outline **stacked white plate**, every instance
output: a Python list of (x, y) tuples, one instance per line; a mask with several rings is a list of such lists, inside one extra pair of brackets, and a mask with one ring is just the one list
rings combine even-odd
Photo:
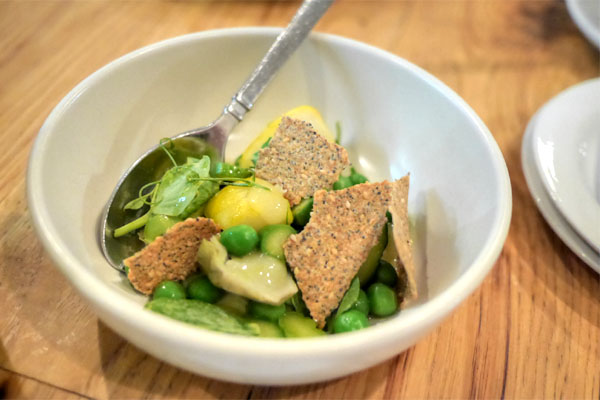
[(591, 267), (600, 273), (600, 77), (576, 85), (562, 92), (543, 106), (530, 120), (525, 133), (522, 146), (522, 165), (529, 189), (540, 211), (553, 230), (575, 254)]
[(568, 11), (575, 23), (588, 40), (600, 49), (600, 1), (596, 0), (566, 0), (567, 7)]

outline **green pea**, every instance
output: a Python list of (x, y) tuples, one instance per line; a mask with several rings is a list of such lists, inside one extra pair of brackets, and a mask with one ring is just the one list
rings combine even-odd
[(180, 299), (185, 299), (186, 297), (185, 289), (181, 283), (175, 281), (165, 280), (158, 285), (154, 290), (153, 295), (153, 299), (161, 298)]
[(393, 287), (395, 286), (398, 280), (398, 276), (396, 271), (394, 267), (388, 262), (384, 260), (380, 260), (379, 265), (376, 271), (376, 277), (377, 281), (382, 283), (388, 286)]
[(341, 333), (359, 330), (368, 327), (369, 323), (366, 315), (358, 310), (349, 310), (336, 317), (334, 321), (333, 327), (334, 333)]
[(396, 311), (398, 306), (396, 293), (391, 288), (380, 282), (372, 284), (368, 289), (367, 293), (369, 301), (371, 314), (380, 317), (385, 317), (391, 315)]
[(240, 257), (246, 255), (256, 247), (259, 241), (259, 237), (256, 231), (250, 225), (238, 225), (226, 229), (222, 232), (220, 240), (230, 254)]
[(369, 311), (369, 300), (366, 293), (362, 290), (361, 291), (360, 289), (359, 294), (357, 299), (351, 307), (350, 310), (357, 310), (363, 313), (363, 314), (368, 315)]
[(144, 228), (144, 239), (146, 243), (152, 242), (156, 237), (161, 236), (171, 227), (182, 220), (177, 218), (164, 215), (152, 215), (148, 220)]
[(216, 302), (223, 296), (224, 292), (223, 290), (213, 285), (207, 276), (195, 275), (186, 282), (187, 286), (186, 290), (188, 298), (199, 300), (206, 302), (211, 304)]
[(277, 306), (258, 302), (252, 301), (249, 305), (249, 313), (256, 318), (272, 322), (277, 323), (280, 317), (285, 314), (286, 310), (285, 303)]
[(368, 181), (368, 179), (363, 175), (355, 171), (353, 167), (351, 172), (350, 179), (353, 185), (364, 183)]
[(252, 172), (248, 169), (244, 168), (224, 162), (219, 162), (214, 165), (214, 169), (212, 175), (213, 177), (226, 178), (246, 178), (252, 175)]
[(347, 188), (353, 185), (352, 181), (351, 181), (350, 177), (340, 176), (338, 180), (333, 185), (333, 189), (335, 190), (339, 190)]

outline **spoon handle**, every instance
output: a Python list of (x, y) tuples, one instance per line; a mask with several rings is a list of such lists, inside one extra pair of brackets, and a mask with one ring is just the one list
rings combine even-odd
[(305, 0), (285, 30), (281, 32), (271, 47), (250, 76), (233, 98), (230, 104), (225, 108), (225, 112), (230, 114), (240, 121), (253, 106), (255, 101), (279, 69), (303, 41), (314, 26), (335, 0)]

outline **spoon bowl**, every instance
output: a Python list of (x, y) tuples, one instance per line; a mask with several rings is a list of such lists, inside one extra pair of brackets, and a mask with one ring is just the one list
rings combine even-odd
[[(101, 216), (100, 237), (102, 250), (107, 260), (111, 266), (121, 271), (123, 270), (122, 260), (143, 248), (145, 244), (134, 235), (126, 235), (118, 238), (114, 238), (114, 230), (132, 220), (132, 215), (123, 208), (132, 199), (137, 197), (140, 189), (145, 183), (156, 181), (172, 166), (172, 162), (165, 151), (157, 144), (140, 157), (125, 173), (121, 178), (111, 196), (105, 210)], [(230, 113), (224, 113), (214, 123), (208, 126), (180, 134), (169, 140), (169, 152), (178, 165), (185, 163), (187, 157), (197, 157), (201, 155), (208, 155), (213, 162), (223, 158), (228, 134), (238, 122)], [(141, 216), (143, 210), (138, 210), (138, 214), (133, 216), (133, 220)]]

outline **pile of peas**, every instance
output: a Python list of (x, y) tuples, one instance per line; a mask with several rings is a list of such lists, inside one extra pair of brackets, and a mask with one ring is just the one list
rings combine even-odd
[(398, 283), (398, 276), (393, 266), (384, 260), (380, 260), (377, 269), (366, 290), (361, 289), (357, 299), (350, 309), (337, 316), (333, 319), (333, 333), (340, 333), (353, 331), (365, 328), (370, 325), (368, 317), (382, 318), (387, 317), (395, 313), (398, 308), (397, 294), (394, 288)]

